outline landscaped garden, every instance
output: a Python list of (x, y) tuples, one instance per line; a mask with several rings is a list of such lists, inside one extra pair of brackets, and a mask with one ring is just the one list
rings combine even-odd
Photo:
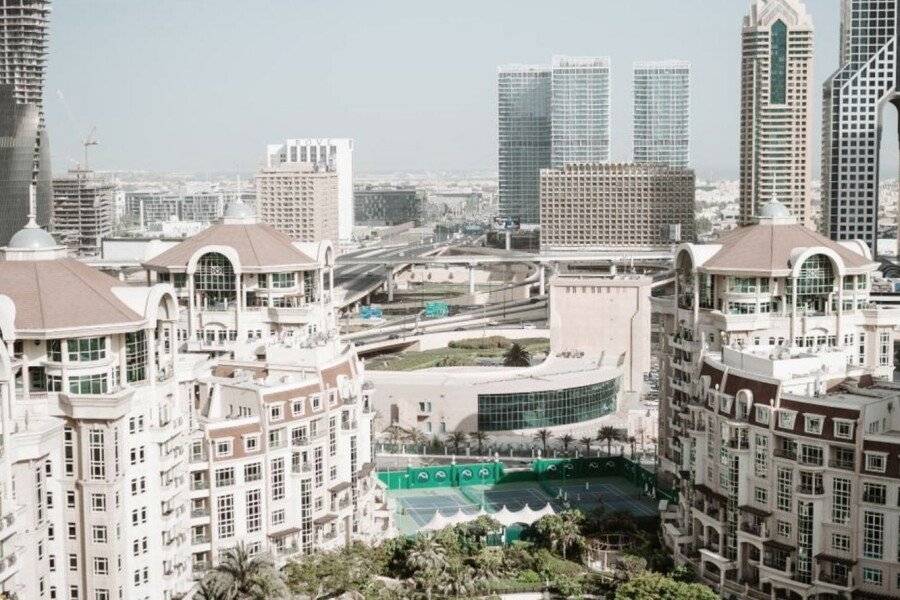
[(544, 355), (549, 351), (549, 340), (545, 338), (523, 338), (514, 341), (502, 336), (487, 336), (453, 341), (449, 343), (447, 347), (421, 351), (408, 351), (400, 354), (370, 359), (366, 363), (366, 369), (393, 371), (406, 371), (436, 367), (459, 366), (477, 366), (486, 359), (493, 359), (507, 366), (527, 366), (531, 361), (531, 356)]

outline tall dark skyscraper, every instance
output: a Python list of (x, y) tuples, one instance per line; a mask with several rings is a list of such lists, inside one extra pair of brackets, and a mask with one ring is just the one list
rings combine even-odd
[(50, 223), (52, 207), (52, 195), (48, 137), (45, 129), (42, 104), (50, 6), (49, 0), (0, 0), (0, 246), (5, 245), (13, 234), (25, 225), (29, 211), (29, 186), (36, 184), (36, 218), (39, 225), (45, 226)]
[(843, 0), (842, 5), (840, 59), (841, 67), (825, 82), (823, 107), (822, 232), (836, 240), (862, 239), (875, 251), (878, 232), (879, 171), (882, 116), (888, 102), (900, 107), (900, 93), (897, 88), (898, 76), (897, 46), (898, 20), (898, 0)]

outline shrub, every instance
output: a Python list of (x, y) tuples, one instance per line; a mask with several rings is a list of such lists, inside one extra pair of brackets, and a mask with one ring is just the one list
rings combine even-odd
[(541, 583), (542, 579), (540, 575), (536, 572), (530, 569), (528, 569), (518, 573), (517, 580), (523, 583)]

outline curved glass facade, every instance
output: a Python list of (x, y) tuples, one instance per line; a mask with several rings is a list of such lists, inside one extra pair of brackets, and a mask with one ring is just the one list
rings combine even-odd
[(478, 395), (478, 429), (482, 431), (504, 431), (550, 427), (578, 423), (602, 417), (615, 411), (619, 382), (619, 378), (591, 385), (558, 390)]

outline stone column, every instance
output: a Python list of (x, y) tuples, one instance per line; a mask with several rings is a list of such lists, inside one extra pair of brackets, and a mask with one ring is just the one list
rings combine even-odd
[(157, 346), (155, 334), (155, 328), (148, 328), (144, 330), (145, 332), (145, 338), (147, 346), (147, 362), (146, 366), (147, 372), (147, 380), (155, 383), (157, 375), (157, 368), (156, 364), (157, 352)]
[(471, 263), (468, 266), (468, 293), (471, 295), (475, 293), (475, 264)]
[(188, 320), (187, 324), (188, 328), (188, 341), (194, 339), (198, 323), (196, 322), (195, 309), (195, 300), (196, 302), (193, 274), (191, 273), (186, 273), (186, 280), (189, 300), (188, 307)]
[(392, 269), (390, 265), (385, 265), (386, 287), (389, 302), (393, 302), (394, 298), (394, 284), (393, 277), (394, 277)]
[(538, 263), (539, 277), (539, 293), (542, 297), (546, 294), (546, 277), (545, 268), (542, 263)]
[(791, 338), (789, 346), (793, 346), (796, 337), (797, 315), (797, 290), (798, 278), (794, 277), (791, 277), (792, 284), (791, 297), (791, 303), (790, 332)]

